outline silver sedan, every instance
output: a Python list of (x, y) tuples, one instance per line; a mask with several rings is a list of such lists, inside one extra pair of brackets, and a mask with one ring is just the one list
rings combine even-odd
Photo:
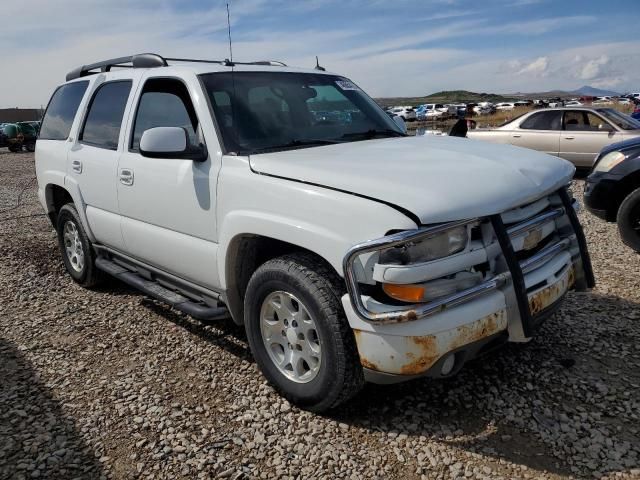
[(467, 135), (469, 138), (498, 143), (510, 144), (540, 151), (569, 160), (578, 168), (591, 168), (600, 150), (607, 145), (635, 137), (640, 137), (640, 122), (611, 108), (572, 107), (535, 110), (514, 119), (494, 129), (482, 129), (470, 130)]

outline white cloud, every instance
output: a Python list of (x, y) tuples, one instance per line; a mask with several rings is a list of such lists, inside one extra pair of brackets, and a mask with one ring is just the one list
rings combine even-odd
[(609, 58), (607, 55), (603, 55), (598, 58), (590, 60), (584, 64), (579, 75), (581, 79), (588, 80), (596, 79), (601, 76), (602, 68), (606, 66), (609, 62)]
[(546, 75), (549, 64), (548, 57), (543, 56), (536, 59), (530, 63), (525, 65), (518, 69), (516, 73), (518, 75), (529, 75), (542, 76)]

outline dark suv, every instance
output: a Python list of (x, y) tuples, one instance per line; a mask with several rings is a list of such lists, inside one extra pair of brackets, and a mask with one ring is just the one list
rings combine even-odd
[(611, 222), (617, 222), (620, 234), (624, 243), (640, 253), (640, 138), (635, 138), (605, 147), (598, 156), (593, 170), (585, 182), (584, 202), (587, 210), (599, 217)]

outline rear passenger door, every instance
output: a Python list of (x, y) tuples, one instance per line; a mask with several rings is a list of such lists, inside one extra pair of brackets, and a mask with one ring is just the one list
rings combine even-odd
[(560, 156), (572, 162), (578, 167), (591, 167), (601, 149), (610, 144), (623, 140), (623, 134), (606, 120), (593, 112), (586, 110), (571, 110), (564, 113), (563, 131), (560, 140)]
[(515, 129), (510, 133), (511, 137), (510, 142), (513, 145), (536, 150), (556, 156), (559, 154), (560, 133), (562, 121), (562, 112), (554, 110), (533, 113), (522, 121), (517, 129)]
[[(196, 78), (186, 80), (162, 77), (148, 77), (144, 83), (136, 100), (129, 131), (126, 150), (120, 159), (117, 186), (123, 233), (127, 254), (150, 265), (202, 286), (214, 289), (218, 286), (216, 228), (216, 185), (220, 158), (217, 138), (210, 137), (205, 140), (200, 120), (210, 115), (206, 99)], [(210, 155), (207, 160), (200, 162), (177, 158), (151, 158), (140, 155), (139, 143), (144, 131), (156, 127), (180, 127), (185, 130), (190, 144), (206, 143)], [(213, 132), (213, 127), (204, 130)]]
[(71, 181), (77, 182), (81, 194), (86, 207), (86, 216), (91, 230), (99, 243), (116, 248), (123, 248), (123, 240), (121, 232), (116, 183), (118, 159), (121, 154), (121, 143), (122, 126), (129, 98), (133, 89), (133, 81), (130, 77), (99, 82), (93, 91), (77, 139), (73, 142), (68, 155), (67, 174)]

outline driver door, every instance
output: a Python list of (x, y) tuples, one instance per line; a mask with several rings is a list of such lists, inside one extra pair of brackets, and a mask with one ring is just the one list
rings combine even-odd
[[(123, 237), (127, 255), (199, 285), (214, 289), (218, 286), (216, 228), (216, 182), (220, 157), (214, 154), (202, 162), (177, 158), (151, 158), (141, 155), (139, 147), (141, 137), (145, 130), (156, 127), (181, 127), (187, 132), (188, 140), (191, 144), (205, 143), (199, 119), (208, 114), (201, 94), (193, 94), (198, 84), (189, 87), (180, 79), (152, 77), (146, 79), (137, 99), (126, 146), (118, 164), (118, 197)], [(217, 139), (208, 138), (210, 151), (218, 151)], [(199, 104), (193, 103), (192, 98), (199, 98)]]

